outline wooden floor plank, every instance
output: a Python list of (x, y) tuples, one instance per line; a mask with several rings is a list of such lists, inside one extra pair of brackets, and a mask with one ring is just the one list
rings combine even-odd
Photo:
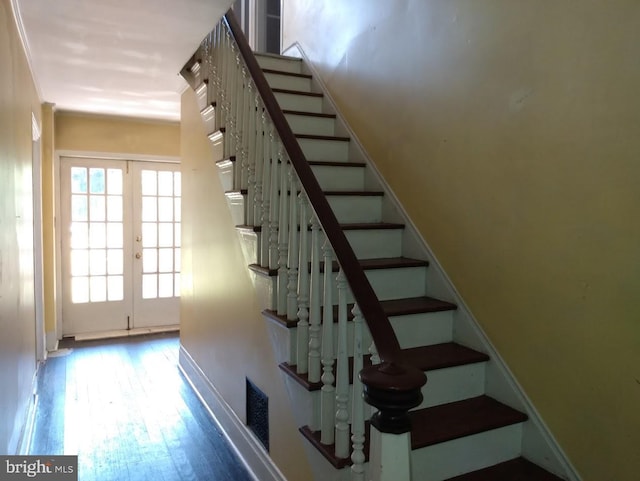
[(71, 349), (70, 355), (49, 358), (41, 368), (38, 381), (39, 402), (30, 453), (40, 455), (77, 454), (79, 458), (79, 479), (86, 481), (175, 481), (179, 480), (248, 481), (252, 479), (198, 398), (185, 381), (177, 368), (179, 339), (175, 332), (100, 341), (74, 342), (65, 341), (63, 347)]

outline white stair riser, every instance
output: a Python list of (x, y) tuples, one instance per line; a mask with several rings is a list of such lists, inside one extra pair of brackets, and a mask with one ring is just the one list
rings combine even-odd
[(335, 135), (335, 119), (327, 117), (314, 116), (285, 113), (285, 116), (294, 134), (328, 135), (329, 136)]
[(337, 140), (313, 139), (299, 138), (298, 141), (307, 161), (324, 161), (347, 162), (349, 159), (349, 141)]
[(267, 69), (283, 71), (293, 73), (302, 73), (302, 61), (298, 59), (281, 58), (264, 55), (255, 55), (258, 63), (262, 69)]
[(364, 191), (364, 167), (344, 167), (329, 165), (326, 166), (314, 165), (311, 167), (319, 184), (324, 191)]
[(279, 92), (274, 92), (276, 98), (282, 110), (291, 110), (318, 113), (323, 113), (323, 102), (322, 97), (301, 95)]
[(400, 316), (391, 316), (389, 319), (393, 327), (401, 347), (404, 348), (409, 348), (442, 343), (453, 341), (453, 311), (443, 311), (441, 312), (423, 313)]
[[(398, 229), (384, 229), (366, 230), (366, 235), (362, 234), (363, 231), (350, 229), (343, 231), (352, 248), (358, 259), (367, 259), (391, 257), (396, 257), (400, 256), (402, 231)], [(309, 241), (308, 250), (310, 260), (311, 246)]]
[(331, 195), (327, 197), (328, 202), (336, 216), (339, 223), (373, 223), (382, 221), (382, 196), (349, 196)]
[[(379, 300), (388, 300), (424, 296), (426, 288), (425, 282), (426, 274), (426, 267), (406, 267), (404, 268), (372, 269), (364, 271), (366, 276), (375, 292)], [(337, 289), (334, 281), (333, 286), (333, 301), (337, 303)], [(347, 297), (347, 303), (355, 302), (349, 290)]]
[(419, 476), (420, 481), (441, 481), (462, 474), (500, 463), (519, 456), (521, 451), (522, 424), (517, 424), (457, 439), (412, 451), (411, 460), (411, 466), (412, 472)]
[(271, 88), (291, 90), (307, 92), (311, 92), (311, 79), (307, 77), (302, 77), (265, 72), (265, 76)]
[[(435, 338), (432, 343), (430, 338), (423, 343), (414, 342), (404, 346), (401, 342), (401, 348), (417, 347), (424, 345), (437, 344), (447, 342), (451, 342), (451, 320), (446, 320), (446, 313), (426, 313), (415, 315), (390, 317), (390, 321), (396, 332), (401, 331), (410, 332), (408, 326), (414, 324), (411, 319), (403, 319), (403, 317), (420, 317), (422, 321), (434, 325), (442, 324), (440, 338)], [(297, 331), (297, 327), (288, 328), (282, 325), (278, 325), (282, 331), (281, 335), (287, 337), (287, 341), (279, 344), (288, 346), (288, 350), (277, 357), (278, 362), (287, 362), (290, 364), (297, 364), (297, 346), (296, 341)], [(353, 330), (354, 326), (353, 322), (349, 320), (347, 326), (348, 339), (347, 343), (348, 355), (352, 357), (354, 348), (353, 341)], [(372, 341), (368, 327), (363, 323), (363, 344), (364, 354), (367, 354)], [(334, 345), (337, 346), (337, 321), (334, 326)], [(420, 338), (424, 337), (423, 333), (419, 331), (415, 337)], [(482, 371), (482, 386), (484, 386), (484, 368)]]
[(386, 300), (407, 298), (424, 296), (426, 291), (426, 267), (408, 267), (404, 268), (378, 269), (364, 271), (379, 300)]
[(415, 409), (421, 409), (451, 402), (459, 401), (484, 394), (485, 378), (485, 363), (475, 363), (464, 365), (440, 369), (427, 372), (427, 384), (422, 388), (423, 402)]
[(344, 231), (348, 241), (359, 259), (365, 259), (395, 257), (400, 257), (402, 253), (402, 229), (382, 229), (370, 230), (348, 230)]

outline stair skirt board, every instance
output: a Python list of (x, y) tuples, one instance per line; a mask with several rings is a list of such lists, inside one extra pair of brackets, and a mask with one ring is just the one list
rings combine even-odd
[(257, 481), (286, 481), (285, 477), (272, 460), (256, 437), (244, 424), (227, 403), (202, 371), (186, 349), (181, 344), (179, 355), (179, 368), (194, 391), (209, 412), (212, 418), (224, 434), (240, 459)]

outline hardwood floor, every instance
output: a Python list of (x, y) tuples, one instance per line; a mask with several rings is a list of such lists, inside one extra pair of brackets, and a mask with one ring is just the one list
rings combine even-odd
[(77, 454), (79, 481), (128, 480), (170, 481), (179, 480), (208, 481), (247, 481), (252, 479), (177, 368), (179, 341), (177, 333), (169, 333), (102, 341), (74, 342), (65, 341), (60, 347), (71, 349), (70, 355), (49, 358), (43, 366), (38, 381), (39, 398), (31, 454)]

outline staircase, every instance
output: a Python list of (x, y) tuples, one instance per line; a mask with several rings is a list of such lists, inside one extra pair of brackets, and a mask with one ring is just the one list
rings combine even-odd
[[(216, 160), (245, 256), (265, 306), (263, 314), (269, 323), (272, 340), (317, 480), (377, 479), (428, 481), (545, 481), (575, 479), (543, 427), (493, 351), (451, 289), (430, 254), (363, 153), (301, 58), (257, 54), (248, 58), (247, 47), (232, 13), (228, 13), (181, 72), (195, 90), (213, 143), (223, 142), (225, 158)], [(387, 404), (380, 402), (380, 391), (407, 395), (407, 399), (394, 406), (396, 418), (410, 419), (410, 433), (385, 428)], [(388, 366), (397, 364), (415, 380), (404, 392), (398, 382), (386, 391), (374, 382)], [(384, 448), (401, 449), (403, 434), (409, 437), (411, 452), (406, 454), (408, 466), (402, 467), (403, 454), (390, 459)], [(327, 215), (311, 198), (316, 184), (332, 213)], [(353, 255), (366, 280), (353, 283), (349, 255)], [(298, 148), (314, 179), (294, 163)], [(339, 226), (338, 240), (334, 242), (331, 226), (332, 215)], [(271, 94), (262, 94), (260, 75), (267, 81)], [(275, 98), (280, 114), (274, 114), (268, 97)], [(376, 329), (385, 322), (392, 329), (380, 335)], [(350, 253), (344, 254), (340, 234), (346, 239)], [(376, 296), (372, 301), (367, 298), (368, 284)], [(381, 414), (371, 424), (368, 419), (379, 409)], [(284, 117), (287, 127), (277, 120)]]

